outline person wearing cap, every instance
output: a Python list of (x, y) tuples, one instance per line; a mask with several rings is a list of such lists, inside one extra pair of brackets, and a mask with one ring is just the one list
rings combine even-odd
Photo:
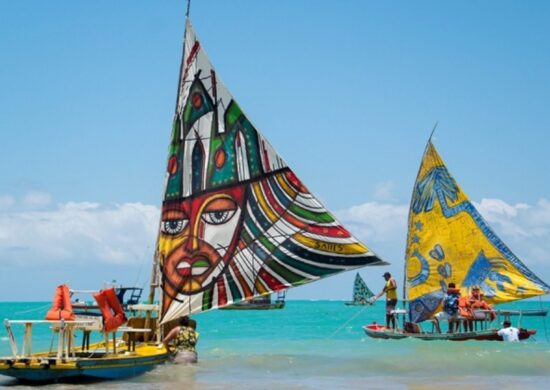
[(512, 342), (519, 342), (519, 330), (516, 328), (511, 326), (511, 322), (509, 320), (505, 320), (503, 323), (503, 328), (498, 331), (497, 334), (503, 338), (503, 341)]
[(380, 297), (385, 294), (386, 296), (386, 326), (391, 329), (395, 329), (395, 317), (392, 312), (395, 308), (397, 304), (397, 284), (395, 280), (389, 272), (384, 272), (383, 276), (386, 282), (383, 290), (372, 299), (372, 302), (376, 301)]

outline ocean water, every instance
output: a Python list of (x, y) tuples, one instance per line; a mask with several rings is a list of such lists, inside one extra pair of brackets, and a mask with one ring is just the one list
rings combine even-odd
[[(459, 389), (545, 389), (550, 378), (550, 344), (547, 323), (550, 319), (524, 318), (523, 327), (538, 329), (534, 338), (518, 343), (473, 341), (463, 342), (406, 340), (377, 340), (366, 337), (361, 327), (374, 321), (384, 322), (384, 303), (380, 302), (371, 307), (347, 307), (340, 301), (288, 301), (284, 310), (258, 311), (212, 311), (196, 315), (200, 336), (198, 346), (199, 364), (187, 366), (167, 364), (141, 376), (122, 381), (79, 384), (52, 384), (40, 388), (70, 389), (87, 387), (107, 389), (171, 389), (175, 387), (182, 389), (432, 389), (448, 388)], [(13, 319), (32, 318), (43, 319), (49, 303), (0, 303), (0, 317)], [(45, 327), (33, 329), (33, 350), (48, 349), (51, 341), (49, 331)], [(501, 308), (532, 309), (549, 308), (550, 302), (532, 301), (499, 306)], [(0, 329), (0, 355), (9, 355), (9, 346), (5, 330)], [(26, 388), (9, 378), (0, 376), (0, 386)], [(18, 341), (22, 332), (18, 329)]]

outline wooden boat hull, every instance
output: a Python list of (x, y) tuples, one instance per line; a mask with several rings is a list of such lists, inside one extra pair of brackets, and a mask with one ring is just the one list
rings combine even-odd
[(60, 360), (49, 357), (45, 354), (37, 354), (25, 359), (0, 358), (0, 374), (18, 379), (22, 381), (35, 382), (55, 382), (80, 378), (99, 379), (121, 379), (140, 375), (167, 361), (169, 356), (165, 349), (157, 349), (156, 345), (137, 346), (135, 352), (110, 355), (103, 357), (79, 357)]
[[(384, 326), (374, 324), (365, 326), (363, 328), (365, 332), (369, 337), (379, 339), (393, 339), (395, 340), (409, 338), (413, 338), (428, 341), (444, 340), (451, 341), (483, 340), (488, 341), (503, 341), (502, 337), (497, 334), (498, 330), (496, 329), (491, 329), (469, 332), (443, 333), (431, 333), (427, 332), (419, 333), (408, 333), (398, 330), (389, 329)], [(532, 330), (520, 329), (519, 338), (523, 340), (528, 338), (532, 335), (536, 334), (536, 330)]]

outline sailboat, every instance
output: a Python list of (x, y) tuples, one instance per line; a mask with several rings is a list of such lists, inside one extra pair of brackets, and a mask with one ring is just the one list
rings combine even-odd
[[(525, 266), (521, 261), (492, 230), (451, 175), (430, 139), (426, 147), (414, 187), (409, 212), (407, 246), (405, 260), (404, 300), (408, 302), (407, 310), (395, 310), (395, 315), (408, 315), (407, 331), (391, 330), (376, 324), (363, 327), (368, 336), (379, 338), (397, 338), (412, 337), (429, 340), (439, 339), (452, 340), (502, 340), (490, 323), (482, 323), (484, 329), (443, 334), (423, 331), (419, 323), (429, 323), (436, 313), (441, 311), (443, 299), (449, 283), (455, 283), (462, 296), (466, 296), (475, 288), (480, 289), (486, 303), (494, 305), (549, 294), (550, 287)], [(513, 316), (546, 316), (547, 310), (533, 311), (496, 310), (496, 323)], [(521, 329), (520, 338), (527, 338), (536, 331)]]
[[(129, 319), (127, 328), (120, 325), (109, 331), (105, 317), (102, 322), (69, 317), (58, 320), (20, 321), (5, 321), (13, 355), (0, 359), (0, 374), (31, 381), (52, 381), (85, 376), (104, 379), (121, 378), (139, 374), (167, 361), (168, 353), (163, 346), (157, 346), (170, 325), (180, 317), (222, 307), (319, 280), (338, 273), (366, 266), (387, 264), (352, 235), (317, 199), (299, 179), (250, 121), (223, 83), (208, 58), (187, 16), (176, 104), (166, 169), (165, 185), (148, 304), (141, 307), (146, 316)], [(56, 349), (42, 353), (32, 353), (32, 326), (38, 322), (52, 327), (60, 340)], [(21, 322), (25, 327), (23, 348), (20, 354), (11, 327)], [(91, 331), (101, 331), (104, 342), (89, 345), (85, 341)], [(73, 334), (83, 336), (83, 347), (73, 345)]]
[(372, 305), (371, 298), (375, 295), (366, 284), (362, 277), (357, 272), (354, 282), (353, 290), (352, 301), (346, 302), (344, 303), (349, 306), (353, 306)]
[(278, 292), (275, 300), (272, 300), (272, 294), (266, 294), (266, 295), (242, 301), (232, 305), (225, 306), (220, 309), (225, 310), (266, 310), (283, 309), (285, 305), (286, 289)]

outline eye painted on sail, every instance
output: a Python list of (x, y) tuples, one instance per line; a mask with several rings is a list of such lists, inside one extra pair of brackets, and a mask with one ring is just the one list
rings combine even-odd
[(162, 233), (169, 235), (177, 235), (181, 233), (185, 228), (188, 224), (188, 219), (183, 212), (179, 211), (175, 211), (171, 210), (164, 213), (161, 223), (161, 229)]
[(236, 211), (238, 206), (233, 200), (226, 198), (222, 198), (220, 199), (216, 199), (207, 205), (203, 214), (202, 218), (207, 224), (214, 225), (220, 225), (228, 222), (234, 215)]

